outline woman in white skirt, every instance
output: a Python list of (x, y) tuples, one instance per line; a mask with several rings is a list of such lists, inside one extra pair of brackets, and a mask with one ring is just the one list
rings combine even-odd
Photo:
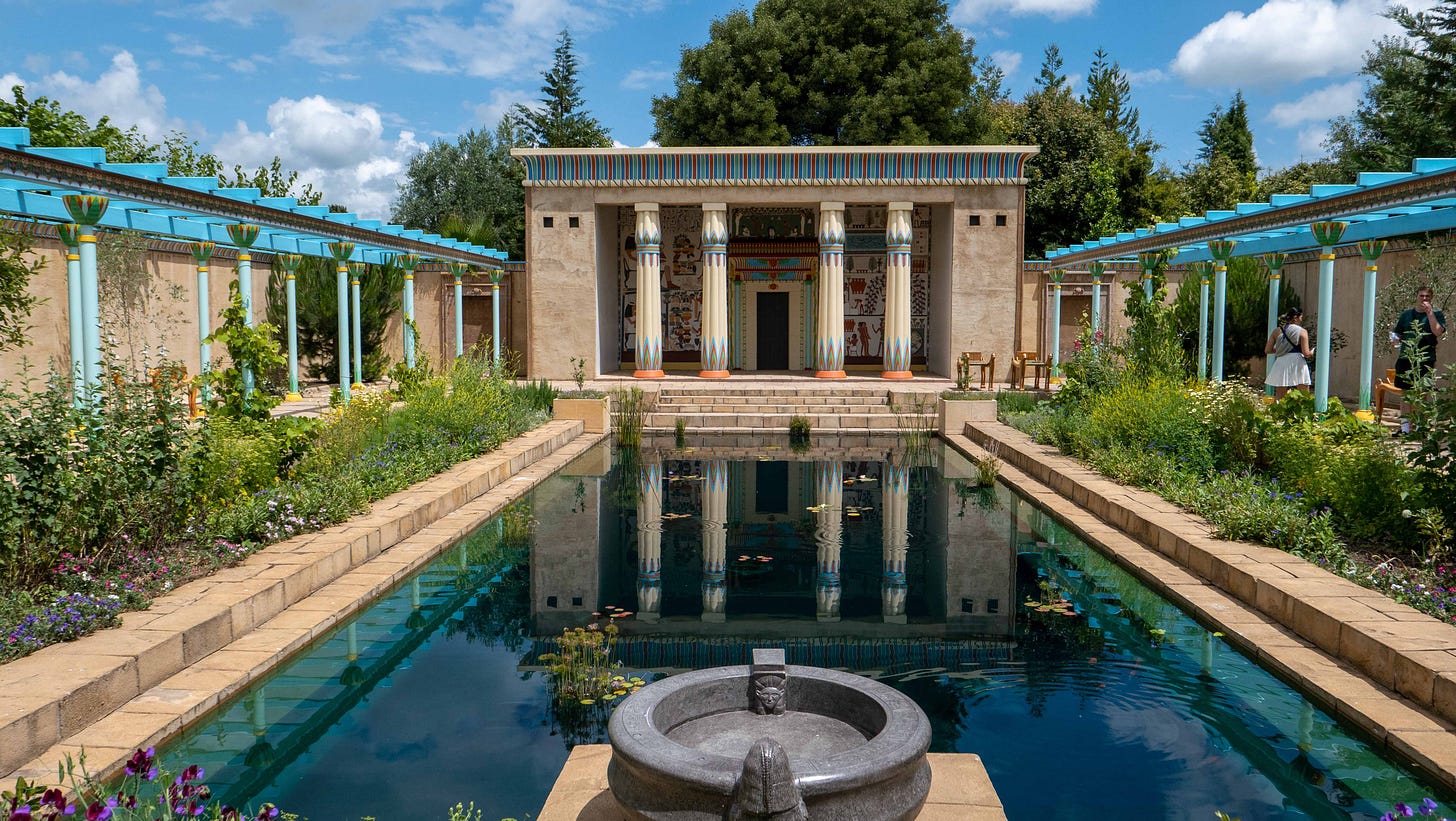
[(1273, 364), (1266, 376), (1265, 384), (1274, 387), (1276, 399), (1282, 399), (1291, 387), (1306, 391), (1310, 390), (1311, 378), (1308, 360), (1312, 355), (1307, 331), (1299, 324), (1302, 320), (1302, 310), (1296, 306), (1280, 318), (1279, 326), (1271, 335), (1266, 344), (1265, 353), (1276, 355)]

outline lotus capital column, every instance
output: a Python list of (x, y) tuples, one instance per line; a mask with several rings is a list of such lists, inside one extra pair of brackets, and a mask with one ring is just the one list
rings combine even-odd
[(341, 398), (347, 402), (351, 397), (350, 364), (350, 318), (348, 272), (348, 259), (354, 252), (354, 243), (345, 241), (330, 242), (327, 247), (336, 264), (337, 318), (337, 360), (338, 382)]
[(844, 301), (843, 288), (845, 235), (843, 202), (821, 202), (819, 210), (818, 234), (820, 249), (816, 310), (814, 357), (817, 369), (814, 375), (818, 378), (845, 379), (844, 362)]
[(702, 260), (703, 264), (702, 297), (701, 377), (720, 379), (729, 377), (728, 359), (727, 240), (727, 206), (723, 203), (704, 203), (703, 208), (702, 235)]
[(636, 217), (637, 293), (636, 344), (634, 378), (663, 378), (662, 361), (663, 328), (661, 300), (661, 232), (659, 207), (657, 203), (635, 203)]
[(888, 206), (886, 229), (887, 258), (883, 342), (883, 379), (911, 379), (910, 365), (911, 351), (911, 258), (913, 202), (891, 202)]
[(725, 621), (727, 588), (726, 581), (726, 524), (728, 515), (727, 484), (728, 467), (726, 461), (715, 460), (707, 462), (703, 485), (702, 512), (702, 621), (719, 624)]
[(1312, 222), (1310, 229), (1321, 248), (1319, 269), (1317, 329), (1315, 356), (1316, 369), (1314, 390), (1316, 414), (1327, 413), (1333, 313), (1333, 283), (1335, 255), (1334, 246), (1339, 242), (1348, 223), (1338, 221)]

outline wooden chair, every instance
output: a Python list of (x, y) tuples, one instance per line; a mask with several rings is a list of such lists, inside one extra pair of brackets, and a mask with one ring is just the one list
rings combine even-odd
[(1391, 395), (1398, 397), (1403, 396), (1403, 390), (1394, 385), (1395, 369), (1386, 369), (1384, 379), (1375, 385), (1373, 407), (1377, 420), (1383, 417), (1386, 399)]
[(1016, 387), (1021, 390), (1025, 390), (1028, 374), (1031, 378), (1033, 389), (1042, 389), (1046, 387), (1044, 383), (1049, 380), (1051, 363), (1049, 357), (1044, 359), (1035, 351), (1016, 351), (1011, 373)]
[(995, 355), (991, 354), (987, 360), (980, 351), (970, 351), (961, 353), (958, 363), (958, 375), (968, 384), (971, 369), (979, 369), (979, 387), (984, 390), (991, 389), (994, 385), (995, 363)]
[(198, 390), (195, 381), (190, 378), (186, 367), (180, 364), (150, 368), (149, 373), (152, 389), (158, 390), (184, 391), (189, 410), (189, 415), (194, 418), (199, 415), (198, 400)]

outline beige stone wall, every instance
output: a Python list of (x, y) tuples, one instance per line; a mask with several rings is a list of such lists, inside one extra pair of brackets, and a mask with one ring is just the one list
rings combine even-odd
[[(114, 325), (106, 330), (117, 339), (117, 355), (124, 358), (141, 357), (144, 350), (156, 350), (165, 344), (169, 357), (183, 362), (192, 375), (200, 371), (195, 262), (183, 243), (154, 241), (144, 263), (151, 278), (148, 314), (133, 321), (131, 335)], [(17, 349), (0, 352), (0, 381), (14, 380), (21, 375), (24, 361), (29, 361), (32, 376), (42, 377), (52, 365), (62, 370), (69, 367), (69, 319), (64, 245), (53, 236), (34, 236), (33, 253), (43, 262), (43, 269), (31, 279), (29, 292), (45, 301), (32, 312), (27, 343)], [(209, 274), (209, 303), (212, 327), (216, 329), (228, 300), (228, 284), (236, 279), (236, 259), (220, 253), (213, 258)], [(266, 295), (270, 257), (255, 253), (253, 265), (254, 318), (262, 322), (266, 317)], [(226, 356), (225, 348), (214, 345), (213, 358)]]
[[(534, 378), (569, 379), (571, 356), (584, 356), (590, 364), (603, 367), (615, 357), (602, 350), (603, 298), (616, 305), (616, 293), (599, 294), (599, 258), (599, 231), (615, 231), (613, 206), (630, 207), (638, 202), (695, 206), (707, 201), (737, 206), (817, 206), (821, 201), (872, 202), (908, 201), (949, 211), (947, 232), (933, 231), (931, 292), (949, 299), (948, 319), (931, 327), (929, 359), (932, 372), (946, 373), (960, 350), (979, 350), (998, 353), (998, 364), (1009, 361), (1023, 318), (1018, 302), (1026, 297), (1016, 288), (1022, 250), (1023, 188), (1013, 185), (956, 186), (898, 185), (894, 186), (675, 187), (529, 188), (526, 194), (526, 254), (529, 270), (516, 294), (524, 310), (515, 328), (522, 345), (527, 374)], [(952, 284), (944, 291), (936, 282), (942, 257), (949, 262)], [(967, 224), (973, 214), (982, 217), (979, 227)], [(997, 216), (1004, 216), (1006, 225), (996, 225)]]

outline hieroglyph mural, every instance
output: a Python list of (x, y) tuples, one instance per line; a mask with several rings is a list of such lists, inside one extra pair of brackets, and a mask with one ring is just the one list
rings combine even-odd
[[(886, 252), (885, 232), (888, 209), (885, 205), (847, 205), (845, 211), (846, 232), (844, 313), (845, 331), (845, 362), (853, 364), (870, 364), (881, 361), (883, 352)], [(929, 298), (930, 206), (915, 206), (912, 213), (911, 304), (911, 338), (912, 364), (924, 364), (927, 343), (928, 307)]]
[[(702, 325), (701, 235), (702, 211), (700, 207), (681, 207), (663, 206), (660, 211), (662, 238), (661, 263), (661, 292), (664, 325), (663, 348), (665, 356), (675, 353), (694, 353), (698, 351)], [(618, 211), (617, 240), (619, 293), (621, 297), (621, 328), (622, 350), (629, 360), (635, 350), (636, 312), (636, 274), (635, 213), (631, 207), (620, 207)]]

